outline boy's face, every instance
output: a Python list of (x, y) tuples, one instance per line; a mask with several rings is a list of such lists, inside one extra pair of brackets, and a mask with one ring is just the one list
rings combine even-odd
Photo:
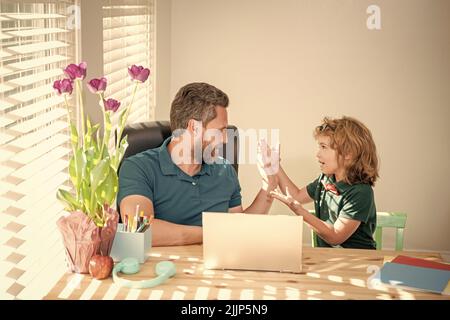
[(337, 158), (337, 154), (336, 150), (332, 149), (330, 145), (331, 138), (327, 136), (323, 136), (319, 135), (317, 139), (319, 149), (316, 155), (319, 162), (321, 171), (326, 175), (330, 175), (339, 173), (340, 169)]

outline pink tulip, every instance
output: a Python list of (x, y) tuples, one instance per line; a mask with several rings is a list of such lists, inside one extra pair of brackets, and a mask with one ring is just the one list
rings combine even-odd
[(60, 80), (56, 80), (53, 85), (53, 88), (57, 91), (59, 95), (64, 94), (72, 94), (73, 88), (72, 81), (73, 80), (65, 78), (67, 79)]
[(89, 90), (93, 93), (100, 93), (105, 91), (106, 89), (107, 83), (107, 79), (104, 77), (103, 77), (99, 79), (95, 78), (89, 81), (87, 85)]
[(138, 81), (143, 83), (144, 82), (147, 80), (150, 74), (150, 70), (141, 66), (132, 65), (129, 69), (128, 67), (128, 72), (132, 80)]
[(77, 79), (81, 79), (82, 81), (86, 76), (86, 72), (87, 64), (86, 62), (82, 62), (78, 65), (74, 64), (69, 64), (64, 70), (65, 74), (73, 80)]
[(107, 100), (103, 100), (105, 109), (105, 111), (111, 111), (116, 112), (120, 106), (121, 103), (118, 101), (114, 99), (111, 98)]

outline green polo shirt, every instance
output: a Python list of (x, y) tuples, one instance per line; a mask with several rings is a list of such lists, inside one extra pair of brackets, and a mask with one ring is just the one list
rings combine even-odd
[(120, 205), (121, 200), (128, 195), (143, 195), (152, 201), (156, 218), (183, 225), (202, 225), (202, 212), (206, 211), (219, 212), (228, 212), (228, 209), (241, 205), (241, 190), (235, 170), (227, 160), (220, 158), (213, 164), (203, 163), (200, 172), (193, 176), (189, 176), (178, 167), (172, 160), (167, 147), (172, 137), (168, 137), (160, 147), (144, 151), (128, 158), (123, 161), (119, 174), (119, 187), (117, 203)]
[[(310, 197), (314, 199), (316, 215), (322, 220), (333, 225), (339, 217), (344, 217), (350, 219), (357, 220), (361, 222), (356, 231), (344, 242), (340, 246), (346, 248), (376, 249), (376, 243), (373, 237), (376, 226), (376, 210), (373, 189), (369, 184), (358, 184), (350, 185), (342, 181), (336, 182), (335, 176), (328, 177), (322, 174), (318, 179), (307, 185), (307, 191)], [(337, 194), (330, 191), (326, 191), (320, 180), (321, 176), (324, 183), (330, 183), (334, 184), (339, 193)], [(317, 235), (317, 244), (321, 247), (329, 247), (331, 246)]]

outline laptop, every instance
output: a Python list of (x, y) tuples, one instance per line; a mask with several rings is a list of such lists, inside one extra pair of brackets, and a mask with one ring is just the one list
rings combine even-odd
[(230, 269), (287, 272), (299, 273), (302, 269), (302, 243), (303, 217), (299, 216), (231, 213), (204, 212), (202, 217), (203, 223), (203, 253), (204, 265), (206, 269)]

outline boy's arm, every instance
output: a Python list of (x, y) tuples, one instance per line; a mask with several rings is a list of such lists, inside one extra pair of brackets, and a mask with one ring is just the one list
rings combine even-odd
[(331, 225), (312, 214), (307, 211), (308, 210), (303, 209), (302, 215), (304, 220), (316, 233), (320, 237), (330, 245), (339, 245), (347, 240), (357, 229), (360, 225), (361, 221), (340, 217), (336, 221), (333, 225)]
[(288, 188), (289, 192), (295, 200), (296, 200), (301, 204), (306, 204), (312, 202), (313, 200), (309, 195), (307, 191), (306, 187), (299, 189), (291, 180), (282, 168), (281, 165), (277, 174), (278, 180), (278, 184), (282, 192), (285, 193), (286, 188)]
[(339, 245), (347, 240), (356, 230), (362, 221), (340, 217), (336, 221), (333, 225), (331, 225), (312, 214), (307, 210), (303, 208), (301, 204), (292, 197), (288, 190), (285, 195), (275, 191), (270, 193), (273, 197), (278, 199), (287, 205), (296, 215), (301, 215), (306, 223), (324, 240), (331, 245)]
[[(159, 219), (154, 219), (152, 225), (152, 246), (172, 246), (202, 243), (202, 228), (198, 226), (187, 226), (173, 223)], [(128, 195), (120, 203), (120, 210), (123, 222), (125, 213), (130, 213), (134, 215), (137, 205), (139, 205), (139, 210), (144, 212), (147, 215), (154, 215), (154, 209), (151, 200), (144, 196), (138, 195)]]

